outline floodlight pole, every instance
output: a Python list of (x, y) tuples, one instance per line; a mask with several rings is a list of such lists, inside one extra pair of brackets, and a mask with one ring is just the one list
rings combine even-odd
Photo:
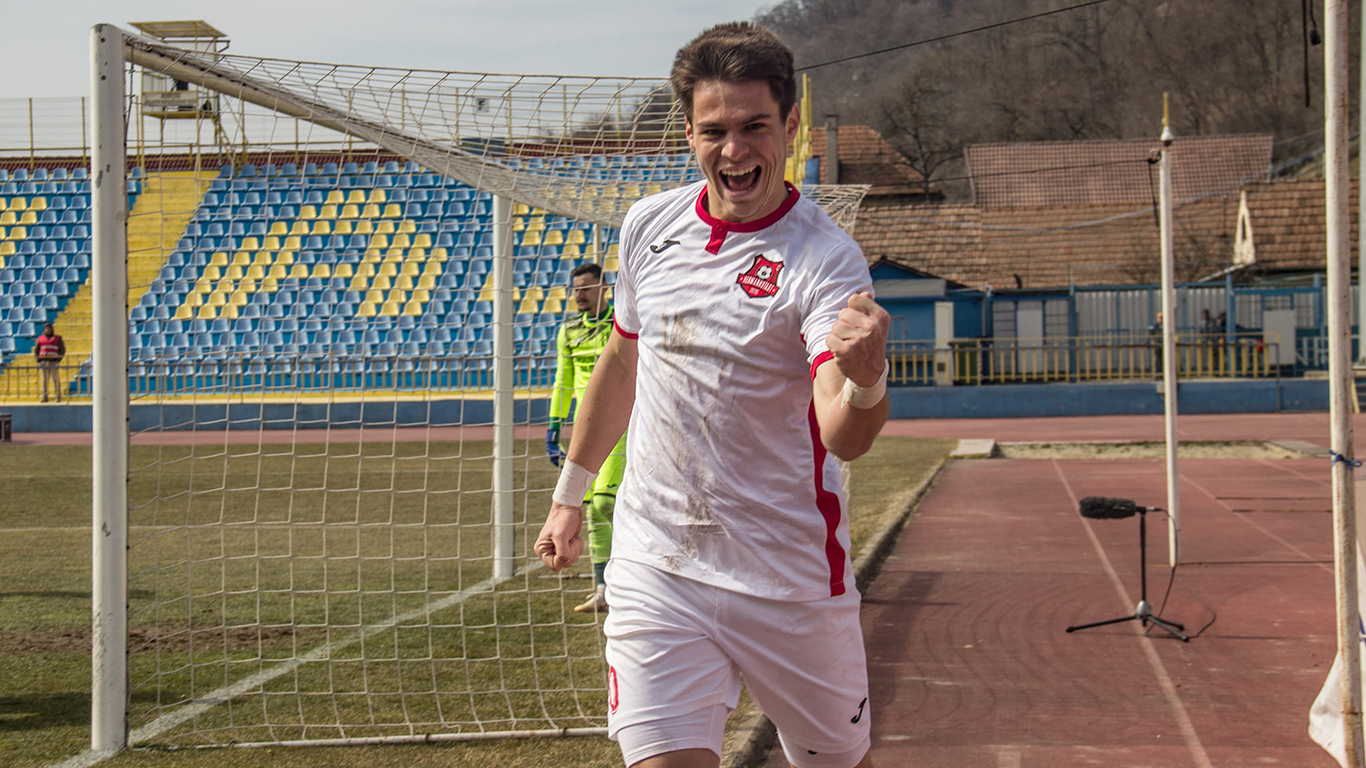
[(1349, 394), (1352, 372), (1351, 347), (1349, 150), (1348, 3), (1344, 0), (1325, 1), (1325, 164), (1329, 351), (1331, 448), (1335, 455), (1331, 471), (1334, 520), (1334, 552), (1337, 606), (1337, 644), (1342, 667), (1341, 711), (1343, 715), (1345, 766), (1363, 765), (1362, 704), (1357, 570), (1358, 554), (1353, 467), (1354, 450), (1353, 413)]
[(1161, 292), (1163, 312), (1162, 332), (1163, 336), (1163, 391), (1164, 395), (1167, 501), (1169, 536), (1169, 562), (1173, 568), (1179, 564), (1180, 524), (1180, 497), (1179, 488), (1177, 419), (1178, 411), (1178, 361), (1176, 341), (1177, 308), (1174, 284), (1174, 266), (1172, 208), (1172, 182), (1170, 152), (1173, 135), (1170, 128), (1167, 96), (1164, 92), (1164, 109), (1160, 171), (1160, 201), (1159, 214), (1161, 253)]
[(93, 406), (92, 421), (93, 465), (92, 586), (92, 679), (91, 748), (97, 752), (115, 752), (128, 746), (127, 589), (128, 507), (127, 503), (128, 435), (127, 195), (125, 183), (127, 169), (124, 88), (124, 44), (122, 32), (113, 25), (99, 24), (91, 29), (91, 72), (93, 116), (92, 179)]
[(514, 510), (513, 443), (514, 397), (513, 342), (514, 298), (513, 293), (512, 200), (506, 196), (495, 195), (492, 208), (493, 252), (492, 280), (494, 291), (493, 311), (494, 395), (493, 538), (493, 578), (500, 581), (511, 578), (515, 573), (514, 550)]

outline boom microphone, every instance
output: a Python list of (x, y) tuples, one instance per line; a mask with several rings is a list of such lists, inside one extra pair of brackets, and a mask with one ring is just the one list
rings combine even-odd
[(1082, 517), (1093, 519), (1120, 519), (1129, 517), (1142, 512), (1161, 511), (1157, 508), (1137, 506), (1133, 500), (1096, 496), (1090, 496), (1079, 500), (1079, 512)]

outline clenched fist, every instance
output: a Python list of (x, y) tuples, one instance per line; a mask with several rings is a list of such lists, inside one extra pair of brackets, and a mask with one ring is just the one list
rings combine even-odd
[(839, 370), (845, 377), (861, 387), (871, 387), (877, 384), (886, 364), (886, 344), (890, 323), (890, 314), (877, 304), (869, 293), (860, 293), (850, 297), (847, 308), (842, 309), (825, 342)]

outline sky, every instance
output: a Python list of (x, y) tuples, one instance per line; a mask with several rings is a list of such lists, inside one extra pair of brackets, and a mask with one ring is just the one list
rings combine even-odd
[(7, 4), (0, 48), (0, 98), (78, 97), (89, 94), (89, 32), (92, 25), (106, 21), (133, 32), (129, 22), (197, 19), (207, 21), (230, 36), (232, 54), (324, 62), (498, 73), (666, 77), (675, 51), (703, 29), (715, 23), (750, 18), (777, 0), (572, 0), (327, 0), (321, 3), (292, 0), (234, 0), (227, 2), (144, 0), (51, 0)]

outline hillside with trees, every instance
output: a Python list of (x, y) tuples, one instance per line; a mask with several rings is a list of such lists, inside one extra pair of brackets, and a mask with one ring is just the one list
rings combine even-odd
[[(1323, 46), (1304, 42), (1306, 33), (1323, 19), (1305, 22), (1299, 0), (1164, 0), (1113, 0), (1016, 23), (1006, 22), (1079, 4), (1076, 0), (787, 0), (760, 13), (756, 20), (778, 32), (795, 49), (798, 67), (812, 76), (815, 123), (835, 113), (843, 124), (871, 124), (951, 197), (965, 196), (963, 146), (977, 143), (1157, 137), (1161, 128), (1163, 91), (1170, 93), (1172, 127), (1178, 136), (1268, 132), (1275, 136), (1274, 163), (1290, 165), (1323, 146)], [(1354, 105), (1359, 6), (1354, 2), (1350, 11)], [(941, 40), (829, 64), (851, 56), (947, 36)], [(1306, 108), (1306, 71), (1310, 104)]]

